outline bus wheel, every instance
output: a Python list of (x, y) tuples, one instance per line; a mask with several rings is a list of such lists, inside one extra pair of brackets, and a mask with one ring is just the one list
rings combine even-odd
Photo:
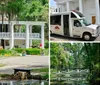
[(87, 41), (91, 40), (91, 38), (92, 38), (90, 33), (84, 33), (83, 35), (83, 39)]

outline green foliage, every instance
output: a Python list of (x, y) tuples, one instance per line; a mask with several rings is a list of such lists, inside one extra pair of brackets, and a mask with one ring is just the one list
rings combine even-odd
[(40, 40), (33, 40), (32, 42), (32, 46), (35, 47), (39, 47), (40, 45)]
[(47, 40), (45, 40), (45, 48), (49, 48), (49, 41)]
[(30, 49), (26, 49), (26, 53), (29, 55), (40, 55), (40, 49), (38, 48), (28, 48)]
[(51, 43), (51, 47), (50, 51), (51, 57), (50, 56), (51, 62), (51, 68), (55, 68), (55, 69), (59, 70), (67, 68), (68, 64), (67, 58), (68, 60), (69, 56), (69, 53), (64, 50), (63, 44), (53, 43)]
[[(48, 0), (30, 0), (30, 1), (26, 3), (25, 1), (24, 5), (24, 9), (20, 14), (20, 19), (23, 20), (29, 20), (38, 21), (36, 20), (43, 21), (47, 21), (48, 19), (48, 10), (49, 12)], [(45, 13), (45, 17), (43, 17), (44, 15)]]
[(49, 73), (46, 73), (42, 75), (41, 78), (45, 80), (49, 79)]
[[(100, 79), (100, 43), (51, 43), (51, 51), (50, 49), (51, 55), (51, 68), (57, 70), (57, 69), (61, 71), (62, 70), (64, 69), (61, 67), (64, 67), (68, 69), (84, 69), (84, 68), (89, 70), (89, 74), (87, 74), (88, 76), (88, 80), (90, 84), (91, 85), (99, 85)], [(66, 53), (67, 55), (64, 54)], [(68, 53), (69, 51), (69, 55)]]
[(7, 54), (11, 54), (11, 50), (2, 49), (4, 50), (0, 50), (0, 54), (4, 55), (6, 53)]
[[(27, 55), (41, 55), (41, 49), (39, 48), (27, 48), (29, 49), (21, 48), (14, 48), (11, 50), (5, 50), (7, 49), (0, 50), (0, 57), (1, 55), (4, 56), (19, 56), (20, 53), (21, 55), (24, 51)], [(47, 49), (43, 49), (43, 54), (48, 55), (49, 54), (49, 50)]]
[(26, 49), (25, 48), (15, 48), (11, 50), (14, 50), (19, 53), (20, 53), (24, 52), (22, 51)]
[(32, 72), (49, 72), (49, 68), (45, 67), (47, 68), (42, 68), (32, 69)]

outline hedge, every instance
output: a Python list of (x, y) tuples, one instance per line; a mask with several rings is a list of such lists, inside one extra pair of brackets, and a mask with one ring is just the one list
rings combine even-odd
[(29, 49), (21, 48), (14, 48), (11, 50), (4, 50), (6, 49), (0, 50), (0, 55), (11, 54), (13, 56), (18, 54), (19, 53), (23, 53), (21, 52), (25, 51), (27, 55), (39, 55), (43, 54), (44, 55), (45, 54), (46, 55), (50, 54), (48, 52), (50, 51), (47, 49), (41, 50), (43, 49), (37, 48), (27, 48)]
[(13, 52), (11, 50), (7, 50), (3, 49), (4, 50), (0, 50), (0, 54), (4, 55), (5, 54), (11, 54)]
[(14, 48), (13, 50), (17, 51), (18, 53), (22, 53), (25, 49), (26, 53), (26, 54), (31, 55), (39, 55), (40, 53), (40, 49), (38, 48), (27, 48), (29, 49), (21, 48)]
[(26, 49), (26, 53), (29, 55), (39, 55), (40, 53), (40, 49), (38, 48), (28, 48), (30, 49)]
[(26, 50), (23, 48), (13, 48), (15, 49), (11, 49), (17, 51), (18, 53), (22, 53), (24, 51), (22, 50)]

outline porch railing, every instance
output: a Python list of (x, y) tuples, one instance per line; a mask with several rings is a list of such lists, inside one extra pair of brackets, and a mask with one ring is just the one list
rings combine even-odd
[(0, 35), (0, 39), (9, 39), (10, 37), (10, 33), (8, 32), (9, 33), (1, 32)]
[(26, 38), (26, 37), (25, 33), (14, 33), (14, 38), (17, 39)]
[(30, 38), (40, 38), (40, 34), (38, 33), (31, 33), (29, 34)]
[[(26, 37), (26, 33), (14, 33), (14, 39), (25, 39)], [(6, 32), (1, 32), (0, 35), (0, 39), (10, 39), (11, 35), (9, 32), (5, 33)], [(32, 39), (37, 39), (35, 38), (39, 39), (40, 37), (40, 33), (29, 33), (29, 38)]]

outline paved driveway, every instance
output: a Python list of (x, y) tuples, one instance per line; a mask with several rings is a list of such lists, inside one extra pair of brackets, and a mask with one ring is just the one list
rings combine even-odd
[(20, 67), (25, 66), (23, 67), (27, 66), (25, 67), (32, 66), (36, 67), (41, 66), (48, 66), (49, 64), (49, 57), (47, 56), (39, 56), (35, 55), (37, 56), (29, 56), (15, 57), (1, 58), (0, 59), (0, 64), (6, 64), (6, 66), (2, 67), (0, 67), (0, 69), (4, 69), (9, 68), (19, 67), (20, 65)]
[[(75, 38), (67, 37), (62, 36), (53, 34), (52, 36), (51, 34), (50, 40), (53, 41), (61, 41), (59, 42), (66, 41), (82, 41), (83, 43), (83, 40), (79, 38)], [(100, 34), (96, 39), (92, 40), (95, 41), (100, 41)]]

